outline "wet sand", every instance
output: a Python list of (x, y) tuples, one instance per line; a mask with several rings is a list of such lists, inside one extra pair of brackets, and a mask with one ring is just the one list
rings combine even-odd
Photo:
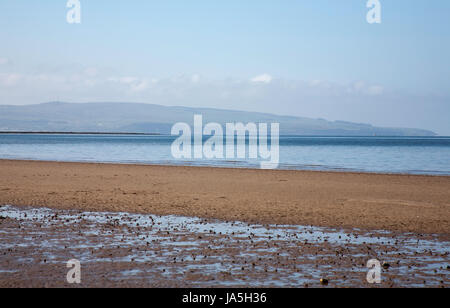
[[(120, 213), (95, 213), (37, 208), (2, 206), (0, 210), (0, 287), (245, 287), (321, 287), (320, 279), (327, 279), (331, 287), (450, 287), (450, 244), (431, 235), (422, 236), (389, 232), (375, 232), (349, 231), (312, 227), (268, 225), (253, 225), (237, 222), (226, 222), (196, 218)], [(381, 268), (380, 277), (382, 283), (376, 285), (367, 283), (367, 262), (373, 258), (390, 266)], [(81, 262), (81, 284), (70, 285), (65, 278), (69, 270), (66, 265), (72, 258)]]
[(0, 204), (7, 205), (45, 207), (60, 209), (74, 209), (86, 211), (109, 211), (164, 215), (177, 215), (266, 224), (309, 225), (340, 228), (357, 228), (365, 230), (388, 230), (392, 231), (437, 234), (448, 240), (450, 236), (450, 177), (406, 175), (396, 175), (295, 171), (229, 169), (211, 168), (73, 163), (20, 161), (0, 160)]

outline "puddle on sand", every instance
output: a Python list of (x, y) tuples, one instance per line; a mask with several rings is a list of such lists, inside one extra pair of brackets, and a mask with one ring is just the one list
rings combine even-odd
[(317, 286), (320, 278), (328, 278), (331, 286), (343, 287), (354, 286), (369, 286), (366, 281), (368, 259), (374, 259), (387, 262), (392, 266), (382, 273), (382, 286), (409, 286), (413, 287), (432, 286), (449, 286), (449, 262), (450, 244), (432, 235), (424, 236), (409, 234), (395, 234), (383, 231), (368, 233), (356, 230), (349, 232), (324, 228), (297, 226), (254, 225), (238, 222), (227, 222), (185, 217), (145, 215), (125, 213), (94, 213), (36, 208), (22, 208), (2, 206), (0, 212), (0, 232), (0, 284), (8, 284), (8, 280), (34, 284), (65, 285), (65, 263), (70, 259), (81, 260), (83, 275), (83, 286), (118, 286), (122, 285), (215, 287), (225, 286), (248, 287), (288, 287)]

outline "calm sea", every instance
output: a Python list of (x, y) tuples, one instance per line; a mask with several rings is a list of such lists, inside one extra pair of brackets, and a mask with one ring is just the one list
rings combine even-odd
[[(450, 175), (450, 137), (320, 137), (288, 136), (280, 138), (280, 169), (352, 171), (444, 175)], [(259, 161), (249, 159), (228, 161), (229, 160), (178, 160), (173, 158), (171, 154), (171, 145), (175, 138), (171, 136), (98, 135), (38, 135), (16, 134), (0, 134), (0, 159), (15, 159), (87, 162), (103, 162), (178, 165), (259, 168)]]

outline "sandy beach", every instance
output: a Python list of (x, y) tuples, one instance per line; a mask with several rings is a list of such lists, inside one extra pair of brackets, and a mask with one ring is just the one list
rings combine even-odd
[[(131, 165), (95, 164), (2, 160), (0, 167), (0, 287), (272, 287), (448, 287), (450, 282), (449, 259), (450, 177), (233, 169)], [(382, 269), (380, 284), (369, 284), (367, 278), (367, 262), (374, 259), (389, 266)], [(68, 284), (66, 262), (73, 259), (80, 260), (82, 272), (81, 284)], [(329, 283), (323, 286), (320, 282), (324, 277)]]
[(450, 229), (450, 177), (426, 176), (294, 171), (231, 169), (188, 167), (69, 163), (0, 160), (0, 204), (6, 205), (42, 207), (67, 210), (128, 212), (161, 215), (176, 215), (266, 224), (308, 225), (337, 228), (356, 228), (364, 230), (383, 230), (418, 233), (439, 234), (448, 240)]

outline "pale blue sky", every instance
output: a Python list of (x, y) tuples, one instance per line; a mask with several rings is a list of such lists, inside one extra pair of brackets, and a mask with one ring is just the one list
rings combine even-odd
[(371, 25), (366, 22), (366, 0), (158, 0), (126, 1), (82, 0), (82, 24), (76, 25), (66, 23), (66, 0), (1, 0), (0, 5), (0, 104), (31, 104), (53, 100), (76, 101), (123, 101), (144, 102), (169, 105), (205, 106), (269, 112), (371, 123), (376, 125), (426, 128), (450, 135), (450, 12), (450, 0), (382, 0), (382, 25)]

